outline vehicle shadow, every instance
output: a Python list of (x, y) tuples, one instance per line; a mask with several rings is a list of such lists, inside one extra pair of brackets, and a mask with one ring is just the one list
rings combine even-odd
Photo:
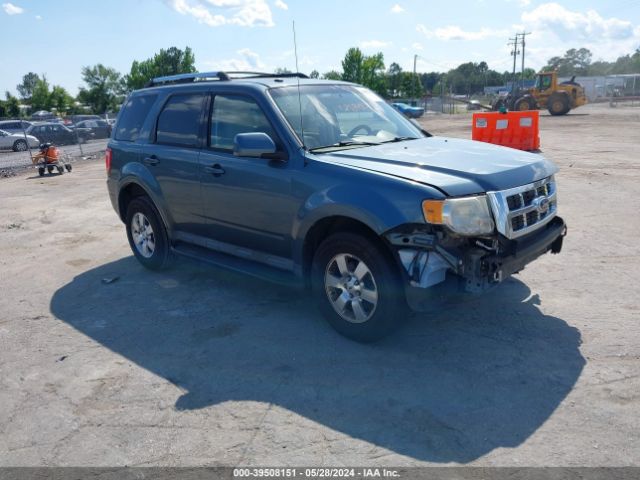
[(556, 317), (543, 314), (538, 307), (540, 300), (521, 282), (512, 278), (479, 300), (444, 310), (437, 315), (417, 315), (398, 333), (374, 345), (360, 345), (340, 337), (318, 315), (305, 294), (210, 267), (181, 261), (169, 272), (156, 273), (144, 270), (131, 256), (82, 273), (55, 293), (49, 306), (54, 315), (111, 350), (180, 387), (185, 393), (175, 401), (176, 410), (202, 409), (226, 401), (255, 401), (271, 403), (342, 433), (422, 461), (467, 463), (498, 448), (518, 447), (546, 421), (571, 390), (586, 363), (579, 350), (580, 332)]

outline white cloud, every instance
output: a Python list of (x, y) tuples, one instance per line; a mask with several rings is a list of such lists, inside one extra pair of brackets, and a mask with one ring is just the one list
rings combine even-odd
[(11, 3), (3, 3), (2, 6), (3, 9), (7, 15), (16, 15), (24, 13), (24, 9)]
[(631, 53), (635, 50), (640, 43), (640, 26), (636, 25), (629, 21), (613, 17), (604, 17), (595, 10), (577, 11), (572, 11), (557, 3), (552, 2), (540, 5), (532, 10), (523, 12), (521, 16), (522, 27), (534, 33), (527, 40), (527, 52), (531, 54), (531, 61), (543, 66), (551, 56), (562, 55), (570, 48), (586, 47), (593, 52), (594, 60), (599, 59), (613, 60), (621, 55)]
[(387, 42), (378, 40), (367, 40), (369, 41), (364, 41), (360, 43), (361, 48), (368, 49), (382, 48), (387, 47), (391, 45), (391, 42)]
[(397, 4), (394, 4), (390, 11), (395, 14), (403, 13), (405, 10), (401, 5)]
[(288, 5), (282, 0), (276, 0), (274, 4), (277, 8), (279, 8), (283, 10), (288, 10)]
[(39, 21), (42, 20), (42, 16), (38, 15), (37, 16), (36, 14), (35, 19)]
[(412, 44), (412, 48), (415, 50), (420, 51), (424, 50), (424, 49), (423, 45), (417, 42)]
[(626, 39), (633, 35), (634, 27), (632, 22), (612, 17), (606, 19), (594, 10), (589, 10), (585, 13), (571, 11), (556, 3), (548, 3), (539, 6), (533, 10), (522, 14), (522, 20), (525, 25), (537, 28), (550, 30), (558, 35), (568, 38), (575, 38), (592, 39), (596, 37), (607, 39)]
[(217, 71), (249, 71), (264, 70), (268, 69), (267, 65), (263, 62), (258, 54), (248, 48), (244, 48), (235, 52), (240, 56), (235, 58), (219, 60), (213, 60), (202, 62), (206, 69), (211, 69)]
[(519, 7), (524, 8), (530, 5), (531, 4), (531, 0), (504, 0), (509, 3), (510, 3), (513, 1), (515, 1), (518, 5)]
[(198, 22), (214, 27), (225, 25), (234, 25), (250, 27), (259, 26), (269, 27), (274, 26), (271, 10), (265, 0), (165, 0), (168, 5), (177, 12), (183, 15), (189, 15), (195, 18)]
[(423, 24), (418, 24), (416, 30), (424, 35), (428, 38), (434, 38), (445, 41), (454, 40), (482, 40), (491, 37), (505, 37), (509, 35), (509, 31), (502, 29), (497, 30), (484, 27), (477, 31), (466, 31), (458, 26), (451, 25), (430, 30)]

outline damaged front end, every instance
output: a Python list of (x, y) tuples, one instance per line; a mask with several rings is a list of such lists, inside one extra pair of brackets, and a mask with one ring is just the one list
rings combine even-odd
[(386, 233), (385, 237), (395, 252), (403, 271), (407, 300), (412, 310), (423, 311), (433, 308), (433, 298), (454, 297), (460, 294), (478, 294), (496, 285), (511, 275), (521, 271), (526, 265), (547, 252), (557, 253), (561, 251), (563, 239), (566, 233), (566, 225), (560, 217), (555, 216), (549, 221), (524, 236), (510, 239), (498, 232), (490, 236), (470, 237), (455, 234), (442, 227), (425, 224), (404, 225)]

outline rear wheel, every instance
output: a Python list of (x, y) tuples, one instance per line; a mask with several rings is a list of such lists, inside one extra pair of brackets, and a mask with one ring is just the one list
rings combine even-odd
[(45, 172), (45, 168), (41, 167), (39, 168), (38, 169), (38, 173), (40, 177), (44, 176)]
[(132, 200), (127, 209), (126, 222), (127, 235), (132, 251), (140, 263), (147, 268), (154, 270), (159, 270), (168, 266), (170, 258), (170, 246), (166, 229), (159, 213), (156, 208), (148, 197), (137, 197)]
[(564, 115), (569, 112), (570, 108), (569, 102), (566, 96), (562, 95), (554, 94), (549, 98), (548, 103), (548, 110), (550, 114), (556, 116), (560, 115)]
[(398, 327), (406, 316), (406, 304), (403, 297), (404, 293), (400, 277), (392, 261), (384, 251), (366, 237), (351, 233), (338, 233), (327, 238), (319, 247), (314, 257), (312, 269), (312, 291), (316, 302), (323, 315), (338, 332), (351, 339), (360, 342), (372, 342), (389, 334)]

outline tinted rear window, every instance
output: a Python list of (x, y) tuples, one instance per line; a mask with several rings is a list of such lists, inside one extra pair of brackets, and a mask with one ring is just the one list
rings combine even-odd
[(198, 141), (204, 94), (181, 94), (179, 95), (173, 95), (167, 102), (158, 119), (156, 141), (162, 144), (176, 145), (193, 147), (198, 146)]
[(140, 95), (129, 98), (123, 107), (119, 117), (114, 138), (123, 141), (135, 141), (139, 138), (140, 131), (149, 112), (158, 95)]

